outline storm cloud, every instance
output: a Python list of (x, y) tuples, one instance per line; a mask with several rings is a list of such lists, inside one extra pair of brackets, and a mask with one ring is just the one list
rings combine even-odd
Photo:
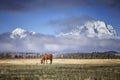
[(120, 9), (120, 1), (118, 0), (95, 0), (97, 1), (93, 0), (0, 0), (0, 10), (3, 11), (31, 11), (44, 9), (49, 8), (79, 8), (86, 7), (97, 6), (104, 5), (108, 7), (109, 8)]
[(87, 15), (81, 15), (79, 16), (69, 16), (59, 19), (50, 20), (48, 23), (50, 25), (55, 28), (57, 28), (57, 31), (55, 31), (59, 33), (60, 32), (68, 32), (77, 27), (77, 26), (81, 26), (82, 25), (86, 22), (88, 21), (95, 20), (95, 19)]

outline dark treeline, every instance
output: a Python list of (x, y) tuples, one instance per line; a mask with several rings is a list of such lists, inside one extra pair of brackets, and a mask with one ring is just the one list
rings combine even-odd
[(10, 58), (14, 59), (15, 58), (41, 58), (42, 56), (42, 54), (38, 53), (23, 53), (11, 52), (0, 52), (0, 59)]
[[(57, 59), (120, 59), (120, 54), (116, 53), (104, 52), (95, 52), (91, 53), (72, 53), (58, 54), (53, 54), (53, 57)], [(21, 58), (41, 58), (42, 56), (42, 54), (38, 53), (24, 53), (10, 52), (0, 52), (0, 59), (7, 59), (12, 58), (10, 59)]]
[(111, 53), (107, 52), (94, 52), (92, 53), (72, 53), (62, 54), (58, 54), (54, 57), (56, 58), (69, 59), (120, 59), (120, 54)]

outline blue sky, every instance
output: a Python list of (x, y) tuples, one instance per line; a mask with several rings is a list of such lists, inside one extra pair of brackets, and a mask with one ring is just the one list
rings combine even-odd
[[(58, 31), (56, 30), (60, 28), (54, 26), (54, 25), (48, 23), (52, 20), (56, 20), (68, 17), (75, 16), (81, 16), (86, 15), (97, 20), (101, 20), (106, 22), (108, 24), (112, 25), (119, 35), (120, 35), (120, 15), (120, 7), (119, 5), (120, 1), (118, 0), (50, 0), (52, 1), (46, 0), (8, 0), (0, 0), (0, 33), (9, 32), (18, 27), (21, 27), (27, 30), (32, 31), (33, 31), (45, 34), (51, 34), (53, 35)], [(59, 27), (61, 27), (60, 25)]]

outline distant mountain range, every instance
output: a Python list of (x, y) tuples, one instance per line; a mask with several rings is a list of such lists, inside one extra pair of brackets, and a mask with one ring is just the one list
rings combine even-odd
[[(65, 37), (70, 36), (74, 38), (75, 37), (79, 37), (83, 36), (87, 37), (91, 37), (106, 38), (110, 38), (118, 35), (117, 34), (116, 32), (111, 25), (107, 25), (105, 22), (101, 21), (89, 21), (85, 23), (85, 24), (74, 29), (70, 32), (66, 33), (61, 33), (55, 36), (60, 37)], [(17, 28), (11, 32), (7, 33), (4, 33), (0, 35), (0, 40), (2, 37), (2, 39), (6, 38), (9, 39), (7, 38), (14, 39), (21, 39), (29, 37), (32, 37), (40, 35), (40, 36), (44, 34), (40, 34), (35, 32), (25, 30), (21, 28)]]
[(23, 38), (30, 36), (33, 36), (37, 33), (33, 32), (30, 32), (20, 28), (17, 28), (11, 32), (10, 37), (11, 38), (13, 39), (18, 38), (20, 39)]
[(56, 35), (46, 35), (39, 33), (34, 32), (32, 31), (28, 31), (21, 28), (17, 28), (10, 32), (6, 33), (0, 34), (0, 51), (9, 51), (26, 52), (70, 52), (83, 51), (87, 52), (92, 51), (90, 52), (99, 51), (120, 51), (120, 38), (118, 38), (117, 34), (113, 27), (111, 25), (107, 25), (105, 22), (101, 21), (100, 21), (90, 20), (92, 21), (88, 21), (83, 25), (76, 27), (69, 32), (65, 33), (66, 32), (62, 32)]
[(76, 28), (67, 33), (61, 33), (58, 35), (56, 36), (70, 37), (82, 37), (80, 36), (90, 37), (105, 38), (110, 38), (116, 36), (117, 36), (117, 34), (113, 27), (111, 25), (107, 25), (106, 23), (102, 21), (98, 21), (92, 20), (93, 21), (89, 21), (84, 24), (85, 25), (79, 26)]

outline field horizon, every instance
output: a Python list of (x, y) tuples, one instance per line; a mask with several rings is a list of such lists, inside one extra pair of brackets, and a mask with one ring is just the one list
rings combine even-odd
[[(53, 64), (120, 64), (120, 59), (53, 59)], [(0, 65), (3, 64), (7, 64), (20, 65), (26, 65), (24, 64), (33, 65), (37, 65), (41, 64), (40, 61), (42, 59), (0, 59)], [(48, 63), (49, 65), (49, 61), (48, 59)]]

